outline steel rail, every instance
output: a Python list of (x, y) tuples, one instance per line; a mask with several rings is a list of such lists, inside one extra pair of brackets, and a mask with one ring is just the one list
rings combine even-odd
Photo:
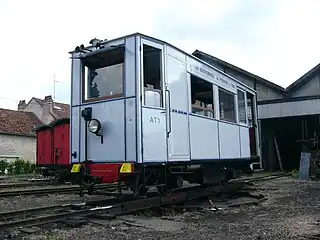
[(272, 174), (264, 176), (250, 177), (246, 178), (242, 178), (229, 180), (230, 183), (235, 182), (239, 182), (237, 183), (244, 182), (254, 182), (258, 181), (269, 180), (284, 177), (292, 175), (291, 173), (281, 173), (277, 174)]
[[(23, 195), (36, 195), (40, 194), (57, 193), (71, 192), (76, 191), (80, 191), (80, 186), (69, 186), (67, 187), (60, 187), (40, 188), (20, 189), (19, 189), (7, 191), (0, 191), (0, 197), (18, 196)], [(97, 190), (108, 189), (116, 189), (117, 184), (100, 184), (102, 185), (98, 185), (95, 187)]]
[(49, 179), (48, 181), (36, 182), (32, 182), (16, 183), (1, 183), (0, 185), (0, 189), (9, 188), (16, 188), (32, 186), (40, 186), (49, 184), (52, 185), (58, 185), (58, 183), (50, 183)]
[[(0, 229), (14, 228), (19, 226), (30, 227), (37, 225), (41, 225), (49, 223), (62, 221), (74, 217), (86, 217), (91, 216), (97, 213), (102, 213), (112, 218), (116, 216), (161, 206), (181, 203), (185, 201), (195, 200), (195, 199), (210, 195), (218, 194), (224, 192), (236, 191), (244, 187), (245, 183), (249, 182), (272, 179), (291, 175), (287, 173), (280, 174), (240, 179), (235, 179), (224, 185), (212, 186), (195, 186), (179, 189), (175, 192), (166, 196), (157, 196), (151, 195), (148, 197), (143, 199), (125, 200), (122, 201), (115, 198), (106, 200), (103, 205), (89, 207), (86, 203), (84, 209), (76, 210), (70, 210), (65, 212), (42, 216), (22, 219), (0, 223)], [(31, 212), (41, 211), (41, 207), (36, 209), (32, 209)], [(66, 205), (66, 207), (58, 206), (57, 207), (68, 209), (71, 205)], [(20, 213), (24, 211), (21, 209)], [(17, 212), (12, 214), (18, 214)]]
[(153, 196), (142, 199), (128, 200), (120, 201), (114, 198), (112, 199), (106, 200), (105, 204), (103, 205), (77, 210), (72, 210), (62, 213), (58, 213), (49, 215), (30, 218), (21, 219), (13, 221), (8, 221), (0, 224), (0, 229), (4, 229), (17, 227), (21, 226), (26, 227), (31, 227), (37, 225), (41, 225), (54, 222), (58, 222), (73, 217), (87, 217), (99, 213), (108, 214), (111, 218), (116, 216), (161, 206), (164, 205), (176, 204), (195, 199), (208, 195), (216, 194), (222, 191), (228, 191), (232, 190), (239, 189), (239, 184), (227, 184), (229, 185), (209, 186), (205, 187), (201, 186), (197, 186), (181, 189), (178, 190), (178, 191), (167, 196)]
[(42, 213), (47, 211), (50, 210), (59, 210), (77, 208), (85, 206), (92, 206), (101, 205), (101, 204), (106, 202), (107, 200), (110, 204), (112, 203), (114, 204), (119, 200), (114, 198), (113, 199), (95, 200), (90, 201), (86, 202), (73, 203), (57, 204), (50, 205), (37, 207), (33, 208), (28, 208), (10, 211), (8, 211), (0, 212), (0, 221), (2, 220), (6, 220), (14, 218), (19, 217), (27, 216), (38, 212)]
[(0, 212), (0, 220), (6, 220), (14, 218), (20, 216), (24, 215), (24, 216), (32, 214), (38, 212), (43, 212), (48, 210), (65, 209), (69, 208), (73, 205), (71, 204), (55, 204), (57, 205), (52, 205), (39, 207), (33, 208), (21, 209), (14, 211), (12, 211)]

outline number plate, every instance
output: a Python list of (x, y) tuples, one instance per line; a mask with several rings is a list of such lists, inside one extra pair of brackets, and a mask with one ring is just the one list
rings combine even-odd
[(81, 164), (74, 164), (71, 170), (71, 172), (75, 172), (74, 173), (80, 172)]

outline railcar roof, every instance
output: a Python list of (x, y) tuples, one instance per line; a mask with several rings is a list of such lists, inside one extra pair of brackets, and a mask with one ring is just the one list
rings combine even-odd
[[(132, 34), (126, 35), (121, 37), (108, 40), (107, 39), (102, 41), (101, 43), (102, 45), (116, 41), (124, 40), (131, 37), (135, 36), (139, 36), (152, 41), (155, 42), (167, 45), (177, 50), (191, 58), (194, 59), (216, 71), (224, 75), (233, 80), (247, 89), (255, 93), (257, 92), (256, 90), (243, 83), (232, 76), (225, 73), (219, 69), (213, 66), (197, 57), (180, 49), (177, 47), (167, 42), (150, 36), (137, 32)], [(94, 47), (90, 46), (86, 46), (86, 48), (91, 49)], [(68, 52), (71, 54), (75, 53), (75, 50)]]

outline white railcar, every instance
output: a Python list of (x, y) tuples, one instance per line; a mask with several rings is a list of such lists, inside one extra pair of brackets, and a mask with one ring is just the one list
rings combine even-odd
[(121, 178), (136, 191), (145, 192), (150, 185), (166, 188), (180, 187), (183, 179), (198, 183), (220, 181), (233, 169), (240, 167), (248, 167), (254, 160), (259, 158), (259, 143), (256, 112), (256, 91), (201, 60), (165, 42), (137, 33), (113, 40), (93, 41), (91, 46), (85, 47), (81, 46), (72, 52), (71, 144), (71, 161), (75, 164), (83, 163), (88, 176), (93, 176), (99, 180), (107, 171), (103, 164), (119, 164)]

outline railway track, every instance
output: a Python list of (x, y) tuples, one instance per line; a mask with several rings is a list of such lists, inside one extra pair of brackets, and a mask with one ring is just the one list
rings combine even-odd
[(42, 186), (50, 184), (51, 185), (58, 185), (58, 183), (53, 183), (48, 180), (49, 181), (35, 182), (28, 182), (8, 183), (4, 183), (0, 184), (0, 189), (11, 188), (17, 188), (37, 186)]
[[(0, 191), (0, 197), (7, 197), (25, 195), (37, 195), (53, 193), (64, 193), (71, 192), (80, 191), (80, 187), (78, 186), (70, 186), (64, 187), (66, 186), (63, 186), (59, 187), (55, 187), (37, 188), (21, 189), (17, 189), (5, 191)], [(96, 186), (98, 190), (102, 189), (107, 190), (105, 189), (113, 190), (111, 189), (116, 189), (116, 184), (103, 184), (99, 185)]]
[[(24, 227), (40, 226), (49, 223), (62, 221), (74, 217), (89, 217), (100, 213), (104, 214), (104, 217), (108, 216), (110, 219), (116, 216), (161, 206), (166, 205), (176, 204), (196, 199), (204, 196), (218, 194), (224, 191), (234, 191), (242, 186), (238, 184), (227, 184), (229, 185), (210, 186), (206, 187), (198, 186), (180, 189), (173, 193), (166, 196), (157, 196), (156, 193), (151, 193), (148, 197), (140, 199), (133, 199), (129, 196), (120, 199), (114, 198), (98, 201), (75, 204), (57, 205), (7, 212), (0, 213), (0, 232), (10, 228), (10, 229), (23, 226)], [(55, 213), (48, 214), (48, 211), (52, 211)], [(42, 214), (39, 216), (36, 214)], [(23, 215), (26, 218), (22, 218)]]
[[(103, 216), (111, 219), (117, 216), (139, 211), (147, 209), (154, 208), (166, 205), (174, 205), (188, 201), (194, 200), (198, 198), (211, 195), (212, 196), (218, 195), (224, 192), (226, 193), (235, 192), (242, 189), (248, 182), (252, 182), (266, 180), (288, 176), (288, 174), (275, 174), (277, 175), (272, 175), (232, 180), (224, 185), (212, 186), (196, 186), (181, 188), (166, 196), (160, 196), (155, 193), (149, 193), (147, 198), (133, 199), (132, 196), (126, 195), (121, 199), (113, 198), (97, 201), (86, 202), (75, 204), (54, 205), (36, 208), (24, 209), (16, 211), (4, 212), (0, 213), (0, 232), (17, 227), (26, 227), (39, 226), (55, 222), (62, 222), (68, 219), (76, 217), (92, 217), (96, 215), (103, 214)], [(116, 185), (109, 186), (110, 189)], [(77, 190), (80, 188), (75, 188), (72, 190)]]
[(240, 183), (241, 182), (245, 183), (261, 181), (269, 180), (279, 178), (288, 176), (293, 175), (290, 173), (276, 173), (278, 174), (273, 174), (261, 176), (251, 177), (245, 178), (233, 179), (228, 182), (236, 182)]

